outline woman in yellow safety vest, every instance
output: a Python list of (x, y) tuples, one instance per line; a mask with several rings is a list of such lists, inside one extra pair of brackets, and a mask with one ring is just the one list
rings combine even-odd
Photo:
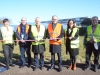
[(78, 28), (75, 27), (75, 22), (73, 20), (69, 20), (67, 26), (66, 30), (65, 28), (64, 38), (66, 49), (66, 53), (70, 52), (69, 53), (71, 62), (69, 67), (67, 68), (70, 69), (76, 70), (76, 57), (79, 53), (79, 49), (78, 51), (79, 45), (79, 36), (78, 38), (79, 33)]

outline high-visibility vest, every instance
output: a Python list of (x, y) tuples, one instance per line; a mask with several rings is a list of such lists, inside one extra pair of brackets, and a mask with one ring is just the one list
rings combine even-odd
[[(79, 36), (77, 39), (73, 40), (71, 40), (71, 46), (69, 47), (74, 48), (79, 48)], [(78, 30), (78, 28), (73, 28), (73, 31), (70, 37), (75, 37), (75, 35)], [(66, 33), (67, 29), (65, 29), (65, 39), (66, 37)], [(64, 40), (65, 42), (66, 45), (66, 39)]]
[[(21, 32), (21, 27), (22, 26), (18, 25), (17, 29), (19, 36)], [(26, 24), (26, 35), (29, 31), (29, 24)]]
[(86, 38), (88, 42), (93, 36), (94, 42), (100, 42), (100, 25), (99, 23), (94, 31), (94, 33), (92, 33), (92, 25), (89, 25), (87, 28), (87, 38)]
[(32, 35), (35, 39), (35, 40), (39, 41), (35, 43), (36, 42), (32, 42), (32, 46), (33, 45), (45, 44), (45, 42), (41, 42), (40, 40), (42, 40), (45, 35), (46, 37), (45, 32), (45, 26), (41, 25), (40, 26), (40, 31), (38, 32), (36, 25), (33, 25), (31, 28)]
[(8, 26), (9, 31), (7, 31), (7, 29), (5, 26), (1, 27), (1, 31), (3, 40), (4, 40), (6, 41), (1, 44), (10, 44), (8, 43), (13, 44), (14, 42), (14, 37), (13, 39), (14, 32), (14, 28), (10, 26)]
[[(18, 25), (17, 29), (18, 33), (19, 37), (21, 33), (21, 25)], [(29, 24), (26, 24), (26, 29), (25, 32), (26, 30), (26, 35), (29, 31)], [(18, 39), (17, 42), (19, 42)]]
[[(48, 26), (48, 30), (49, 36), (53, 38), (57, 38), (61, 33), (62, 24), (58, 23), (57, 24), (54, 30), (52, 27), (52, 24), (49, 24)], [(62, 40), (60, 38), (58, 41), (52, 40), (49, 41), (50, 44), (60, 45), (62, 42)]]

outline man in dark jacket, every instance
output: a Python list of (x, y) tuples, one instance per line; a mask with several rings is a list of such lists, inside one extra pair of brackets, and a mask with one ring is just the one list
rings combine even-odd
[(32, 25), (27, 24), (27, 22), (26, 18), (22, 18), (21, 20), (21, 24), (17, 27), (16, 36), (19, 41), (20, 39), (19, 44), (21, 56), (22, 65), (18, 68), (22, 68), (26, 65), (25, 56), (25, 50), (26, 52), (26, 53), (28, 57), (28, 67), (31, 67), (31, 55), (30, 51), (31, 43), (30, 41), (26, 41), (24, 40), (29, 40), (29, 36), (28, 36), (31, 26)]

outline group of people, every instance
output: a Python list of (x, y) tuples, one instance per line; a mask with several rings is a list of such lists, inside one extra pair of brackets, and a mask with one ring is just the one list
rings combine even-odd
[[(30, 49), (32, 45), (32, 51), (34, 54), (34, 71), (39, 68), (42, 70), (44, 69), (44, 59), (45, 45), (45, 41), (48, 37), (49, 41), (49, 45), (50, 44), (49, 50), (51, 54), (51, 67), (47, 69), (49, 70), (47, 71), (54, 69), (55, 65), (55, 53), (57, 53), (58, 57), (58, 65), (59, 71), (62, 71), (62, 60), (61, 51), (62, 39), (64, 36), (64, 40), (66, 48), (66, 54), (68, 54), (69, 52), (71, 62), (69, 67), (67, 68), (69, 69), (76, 70), (76, 64), (77, 56), (79, 53), (79, 30), (75, 25), (75, 24), (74, 20), (70, 19), (68, 22), (67, 27), (64, 31), (62, 24), (58, 23), (58, 18), (55, 14), (53, 17), (52, 15), (52, 23), (49, 24), (47, 28), (43, 25), (41, 25), (41, 21), (39, 17), (38, 16), (35, 20), (35, 25), (33, 25), (27, 24), (27, 20), (26, 18), (22, 18), (21, 20), (21, 24), (19, 25), (18, 26), (16, 32), (15, 32), (13, 27), (9, 26), (9, 21), (8, 19), (4, 19), (3, 22), (4, 26), (1, 27), (0, 32), (0, 41), (2, 42), (2, 46), (5, 59), (6, 63), (6, 67), (8, 71), (9, 67), (10, 66), (14, 67), (16, 65), (14, 65), (12, 60), (13, 54), (14, 44), (15, 46), (18, 42), (19, 44), (20, 54), (21, 58), (21, 62), (22, 62), (19, 68), (24, 68), (22, 67), (26, 66), (25, 53), (26, 52), (28, 60), (28, 67), (31, 67), (32, 64), (31, 53)], [(87, 67), (84, 69), (86, 70), (91, 68), (90, 59), (92, 52), (94, 53), (94, 62), (95, 68), (94, 66), (94, 71), (97, 71), (99, 64), (99, 52), (100, 50), (95, 48), (94, 44), (99, 43), (100, 41), (100, 25), (98, 23), (98, 17), (94, 16), (93, 18), (92, 16), (92, 24), (87, 27), (86, 34), (84, 38), (84, 46), (86, 49), (86, 59)], [(38, 55), (40, 55), (40, 60), (38, 59)]]

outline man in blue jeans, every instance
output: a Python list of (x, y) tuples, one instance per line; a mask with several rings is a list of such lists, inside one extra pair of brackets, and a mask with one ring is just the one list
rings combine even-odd
[(31, 67), (31, 55), (30, 51), (31, 43), (30, 41), (26, 41), (24, 40), (29, 40), (29, 36), (28, 36), (31, 26), (32, 25), (27, 24), (27, 22), (26, 18), (22, 18), (21, 20), (21, 24), (17, 27), (16, 36), (19, 41), (20, 39), (19, 44), (21, 56), (22, 65), (18, 68), (22, 68), (26, 65), (25, 56), (25, 50), (28, 58), (28, 67)]

